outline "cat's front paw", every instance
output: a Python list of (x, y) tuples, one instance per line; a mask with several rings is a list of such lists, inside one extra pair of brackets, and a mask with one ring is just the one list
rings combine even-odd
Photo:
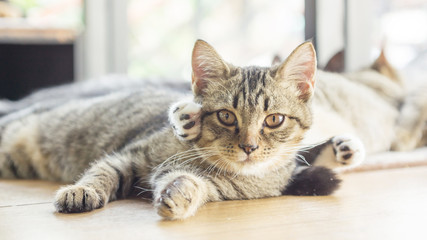
[(198, 137), (201, 132), (201, 105), (189, 100), (183, 100), (172, 105), (169, 111), (169, 120), (171, 125), (174, 130), (175, 135), (181, 140), (187, 141), (192, 140)]
[(58, 212), (69, 213), (84, 212), (93, 210), (101, 207), (105, 204), (106, 200), (106, 196), (97, 192), (94, 188), (85, 186), (70, 185), (59, 189), (55, 197), (54, 206)]
[(332, 138), (332, 146), (335, 157), (336, 162), (343, 166), (350, 166), (350, 167), (359, 165), (363, 161), (365, 157), (365, 153), (364, 146), (360, 139), (356, 137), (348, 135), (340, 135)]
[(190, 216), (194, 215), (200, 205), (200, 191), (199, 186), (194, 179), (192, 179), (187, 176), (178, 177), (168, 184), (166, 186), (160, 193), (154, 203), (156, 208), (159, 215), (169, 220), (184, 219)]

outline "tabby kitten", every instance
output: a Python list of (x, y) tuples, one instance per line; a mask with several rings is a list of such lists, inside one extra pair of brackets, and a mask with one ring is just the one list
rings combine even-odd
[[(135, 189), (145, 189), (151, 192), (157, 212), (166, 219), (184, 219), (194, 214), (205, 202), (235, 199), (248, 199), (278, 196), (283, 194), (314, 195), (331, 194), (340, 182), (328, 168), (316, 167), (297, 168), (296, 157), (305, 132), (312, 126), (311, 102), (316, 72), (316, 57), (312, 44), (308, 42), (297, 47), (287, 60), (279, 66), (269, 68), (253, 67), (236, 67), (224, 61), (209, 44), (199, 39), (193, 50), (192, 62), (193, 72), (192, 87), (198, 116), (183, 114), (185, 107), (172, 109), (182, 121), (197, 119), (177, 126), (188, 131), (177, 138), (173, 134), (180, 129), (173, 130), (168, 123), (166, 106), (183, 97), (181, 92), (151, 88), (116, 93), (89, 99), (77, 100), (39, 112), (30, 112), (2, 126), (0, 161), (0, 175), (5, 178), (35, 178), (76, 183), (61, 188), (57, 193), (54, 204), (58, 212), (81, 212), (96, 209), (115, 199), (128, 196)], [(338, 148), (338, 153), (344, 153)]]

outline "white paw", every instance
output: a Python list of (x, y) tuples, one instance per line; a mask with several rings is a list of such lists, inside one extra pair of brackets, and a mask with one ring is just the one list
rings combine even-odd
[(93, 188), (85, 186), (70, 185), (59, 189), (56, 195), (54, 203), (55, 207), (58, 212), (70, 213), (91, 211), (91, 210), (102, 207), (106, 203), (107, 199), (106, 195), (98, 192)]
[(180, 176), (171, 182), (160, 192), (159, 196), (155, 197), (154, 205), (157, 209), (158, 214), (163, 217), (167, 219), (173, 220), (180, 219), (184, 219), (195, 214), (200, 204), (200, 186), (192, 179), (186, 176)]
[(365, 157), (365, 153), (364, 146), (360, 139), (356, 137), (348, 135), (339, 135), (341, 136), (336, 136), (331, 139), (332, 143), (333, 150), (337, 163), (343, 166), (347, 166), (351, 167), (356, 166), (363, 162)]
[(201, 105), (189, 100), (183, 100), (172, 105), (169, 111), (169, 120), (171, 125), (174, 130), (175, 135), (181, 140), (187, 141), (192, 140), (199, 136), (201, 129)]

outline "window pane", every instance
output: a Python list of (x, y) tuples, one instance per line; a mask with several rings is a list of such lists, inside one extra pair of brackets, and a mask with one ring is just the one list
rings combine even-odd
[(191, 74), (190, 61), (192, 48), (195, 40), (200, 38), (212, 44), (226, 60), (236, 64), (259, 64), (266, 65), (270, 64), (274, 54), (288, 55), (292, 49), (304, 40), (304, 1), (260, 0), (221, 1), (197, 0), (155, 0), (151, 1), (137, 0), (129, 0), (128, 13), (130, 27), (129, 74), (138, 77), (155, 75), (190, 79)]
[(9, 0), (9, 2), (19, 10), (22, 17), (26, 19), (32, 26), (52, 27), (59, 28), (72, 28), (74, 29), (83, 27), (83, 0)]
[(426, 26), (427, 20), (427, 5), (426, 1), (416, 0), (397, 0), (389, 1), (384, 0), (378, 5), (377, 16), (379, 20), (379, 31), (374, 31), (377, 33), (376, 40), (379, 46), (383, 40), (385, 42), (386, 52), (391, 63), (401, 69), (417, 64), (421, 61), (424, 61), (424, 66), (426, 66), (427, 60), (426, 52), (427, 48), (427, 30)]

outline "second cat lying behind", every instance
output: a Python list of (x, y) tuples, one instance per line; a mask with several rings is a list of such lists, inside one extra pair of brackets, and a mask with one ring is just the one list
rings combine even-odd
[[(303, 141), (310, 146), (310, 150), (301, 152), (302, 159), (315, 166), (324, 166), (338, 170), (343, 170), (361, 163), (366, 151), (370, 154), (392, 150), (411, 150), (421, 145), (425, 134), (427, 115), (427, 104), (423, 88), (406, 97), (402, 81), (394, 69), (388, 62), (382, 52), (371, 68), (364, 69), (356, 72), (340, 74), (318, 71), (317, 75), (316, 88), (314, 95), (314, 124), (306, 134)], [(203, 107), (197, 103), (197, 99), (188, 98), (177, 103), (170, 109), (169, 118), (178, 138), (188, 141), (199, 138), (203, 133), (203, 127), (200, 123), (200, 118), (203, 114)]]

